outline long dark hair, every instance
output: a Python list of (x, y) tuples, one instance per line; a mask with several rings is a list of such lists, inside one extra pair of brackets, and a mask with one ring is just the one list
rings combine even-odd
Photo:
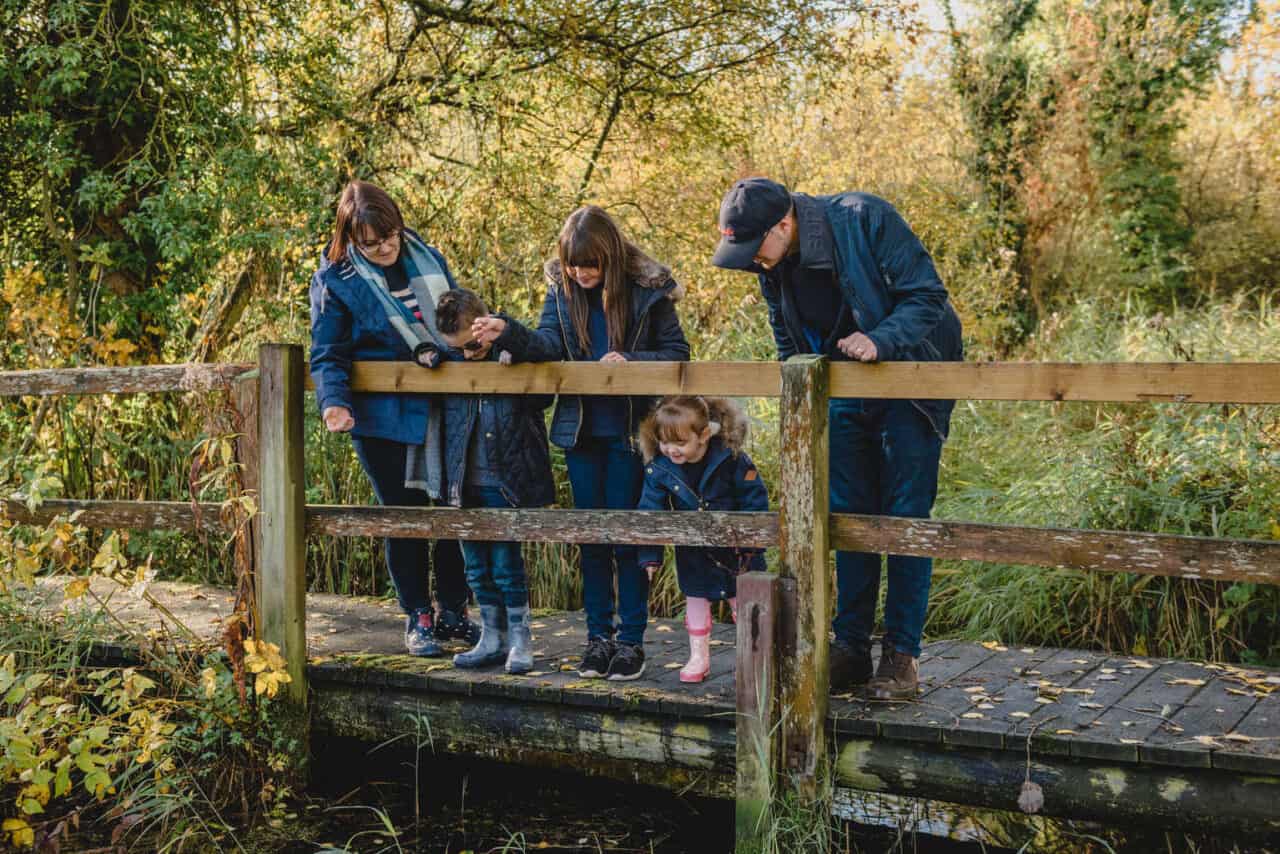
[(568, 298), (571, 321), (578, 340), (584, 351), (590, 353), (591, 347), (588, 325), (589, 308), (585, 291), (569, 274), (569, 268), (580, 266), (598, 267), (601, 271), (603, 294), (610, 351), (623, 351), (626, 347), (626, 335), (630, 312), (630, 286), (629, 275), (654, 262), (642, 251), (623, 237), (617, 225), (607, 212), (595, 205), (587, 205), (577, 209), (568, 217), (559, 235), (557, 251), (561, 269), (561, 290)]
[(367, 225), (379, 239), (404, 228), (404, 220), (396, 203), (384, 190), (368, 182), (353, 180), (346, 185), (338, 203), (333, 237), (327, 251), (329, 262), (337, 263), (345, 257), (350, 244), (355, 238), (355, 230), (362, 225)]

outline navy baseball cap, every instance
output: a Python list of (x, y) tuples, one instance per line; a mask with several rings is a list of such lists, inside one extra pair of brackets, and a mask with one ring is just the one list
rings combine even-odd
[(784, 218), (791, 209), (792, 201), (789, 191), (782, 185), (765, 178), (751, 178), (736, 182), (723, 198), (719, 216), (719, 226), (722, 236), (711, 262), (715, 266), (728, 269), (747, 270), (753, 267), (755, 256), (768, 231)]

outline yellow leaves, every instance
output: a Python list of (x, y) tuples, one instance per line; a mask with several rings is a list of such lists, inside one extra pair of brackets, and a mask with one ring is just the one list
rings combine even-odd
[(128, 565), (128, 560), (123, 551), (118, 531), (113, 531), (101, 545), (91, 564), (92, 568), (100, 571), (106, 575), (114, 575)]
[(1166, 685), (1181, 685), (1197, 687), (1203, 686), (1205, 683), (1205, 679), (1177, 678), (1169, 680), (1165, 680)]
[(981, 646), (989, 650), (1002, 652), (1007, 651), (1007, 647), (1002, 645), (995, 641), (981, 642)]
[(277, 695), (280, 685), (291, 682), (291, 677), (283, 671), (267, 671), (257, 675), (255, 679), (255, 694), (259, 695), (266, 694), (268, 698), (273, 698)]
[(216, 671), (212, 668), (203, 668), (201, 675), (201, 687), (207, 699), (212, 699), (217, 691), (218, 681)]
[(34, 829), (24, 820), (20, 818), (10, 818), (4, 820), (0, 828), (8, 837), (9, 841), (14, 847), (25, 848), (34, 846)]
[(1271, 523), (1271, 535), (1273, 539), (1280, 540), (1280, 521), (1272, 520)]
[(139, 349), (138, 345), (126, 339), (108, 337), (94, 344), (94, 353), (104, 364), (119, 366), (128, 364), (133, 353)]
[(76, 578), (67, 584), (64, 588), (64, 599), (68, 601), (74, 600), (83, 596), (89, 589), (90, 583), (88, 578)]
[(249, 639), (244, 641), (245, 657), (244, 661), (246, 669), (255, 675), (255, 694), (274, 698), (277, 694), (280, 686), (292, 681), (287, 671), (287, 664), (280, 652), (277, 645), (266, 642)]

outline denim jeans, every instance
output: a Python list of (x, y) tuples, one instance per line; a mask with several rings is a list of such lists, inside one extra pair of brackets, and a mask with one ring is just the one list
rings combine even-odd
[[(434, 562), (436, 598), (441, 607), (457, 611), (465, 607), (470, 595), (464, 578), (462, 553), (456, 540), (441, 540), (386, 538), (384, 542), (385, 563), (396, 590), (399, 604), (406, 614), (432, 605), (430, 567)], [(424, 492), (404, 486), (407, 445), (396, 441), (370, 437), (353, 436), (352, 440), (358, 459), (371, 483), (378, 502), (385, 506), (430, 506), (431, 501)]]
[[(830, 512), (929, 518), (936, 495), (942, 440), (926, 417), (908, 400), (833, 399), (829, 404), (830, 488)], [(887, 556), (888, 582), (884, 615), (886, 645), (918, 657), (931, 582), (932, 564), (931, 558), (891, 555)], [(832, 625), (836, 638), (850, 645), (869, 644), (874, 622), (881, 572), (881, 555), (838, 550), (836, 558), (837, 588), (837, 613)]]
[[(462, 541), (461, 546), (465, 560), (467, 581), (480, 606), (493, 606), (524, 607), (528, 605), (528, 592), (525, 567), (520, 543), (505, 541)], [(463, 507), (507, 508), (511, 506), (499, 488), (481, 486), (467, 489), (463, 495)]]
[[(617, 587), (618, 641), (641, 644), (647, 623), (649, 583), (647, 573), (639, 566), (636, 547), (631, 545), (583, 544), (581, 550), (584, 600), (589, 636), (611, 638), (614, 634), (614, 568), (616, 563)], [(636, 509), (643, 482), (643, 467), (641, 459), (625, 437), (582, 437), (577, 446), (565, 452), (566, 465), (576, 507), (583, 509)]]

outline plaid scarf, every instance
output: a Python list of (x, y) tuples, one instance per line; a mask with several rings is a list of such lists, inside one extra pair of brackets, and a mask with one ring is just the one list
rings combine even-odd
[[(410, 288), (416, 296), (423, 321), (418, 320), (401, 300), (392, 295), (381, 267), (368, 261), (353, 245), (348, 247), (348, 260), (382, 307), (390, 324), (401, 336), (412, 354), (421, 343), (432, 342), (442, 353), (449, 350), (435, 326), (435, 306), (440, 296), (451, 288), (440, 264), (420, 238), (406, 230), (402, 230), (402, 248), (399, 262), (404, 265)], [(406, 457), (405, 487), (422, 490), (436, 501), (444, 496), (443, 433), (442, 407), (438, 404), (429, 406), (426, 433), (421, 445), (408, 445)]]

